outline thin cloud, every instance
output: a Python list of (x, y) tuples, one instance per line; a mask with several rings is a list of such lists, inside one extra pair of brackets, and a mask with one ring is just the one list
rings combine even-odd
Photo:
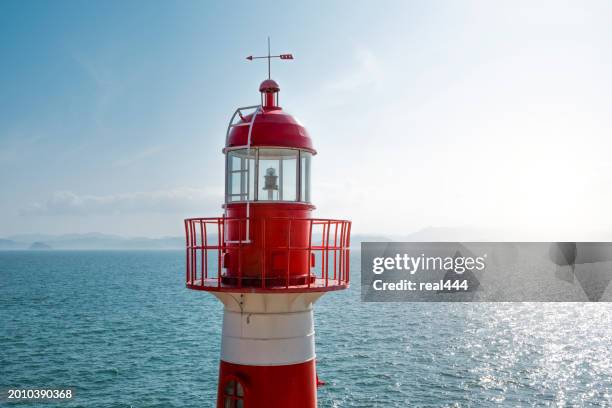
[(81, 195), (68, 191), (57, 191), (47, 201), (40, 203), (34, 203), (22, 210), (22, 215), (53, 216), (67, 216), (106, 215), (148, 213), (179, 213), (189, 211), (208, 211), (213, 208), (218, 208), (218, 202), (222, 192), (211, 189), (201, 189), (183, 187), (174, 189), (143, 192), (126, 193), (111, 195)]
[(158, 145), (154, 145), (146, 148), (136, 153), (129, 156), (115, 161), (113, 164), (114, 167), (126, 167), (146, 158), (153, 156), (163, 151), (163, 147)]

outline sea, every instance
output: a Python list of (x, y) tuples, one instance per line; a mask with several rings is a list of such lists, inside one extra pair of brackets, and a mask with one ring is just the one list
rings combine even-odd
[[(215, 405), (220, 345), (222, 306), (212, 295), (184, 288), (184, 251), (6, 251), (0, 254), (0, 407), (211, 407)], [(315, 304), (317, 374), (326, 384), (318, 389), (319, 407), (561, 407), (612, 406), (612, 303), (362, 303), (360, 296), (359, 251), (352, 251), (351, 289), (327, 294)], [(8, 401), (8, 389), (44, 389), (73, 389), (74, 399), (62, 401)]]

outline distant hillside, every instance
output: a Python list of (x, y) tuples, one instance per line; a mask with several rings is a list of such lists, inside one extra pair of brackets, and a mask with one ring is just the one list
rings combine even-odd
[(376, 235), (354, 235), (351, 239), (351, 243), (354, 248), (362, 242), (463, 242), (494, 241), (503, 241), (505, 237), (511, 236), (509, 233), (501, 230), (465, 227), (429, 227), (416, 231), (401, 235), (378, 236)]
[[(185, 249), (185, 237), (164, 237), (158, 238), (136, 237), (126, 237), (92, 232), (94, 233), (53, 235), (45, 234), (27, 234), (13, 235), (0, 240), (0, 250), (54, 249), (59, 250), (146, 250)], [(412, 241), (417, 242), (444, 241), (458, 242), (465, 241), (489, 240), (500, 235), (495, 233), (496, 231), (465, 228), (434, 228), (430, 227), (401, 236), (386, 236), (374, 234), (351, 234), (351, 247), (358, 250), (362, 242)], [(216, 236), (209, 236), (209, 239), (216, 239)]]
[[(45, 234), (23, 234), (10, 236), (5, 239), (0, 239), (0, 250), (24, 250), (28, 249), (37, 250), (48, 249), (61, 250), (146, 250), (185, 249), (185, 237), (164, 237), (158, 238), (136, 237), (126, 237), (97, 233), (49, 235)], [(362, 241), (391, 241), (386, 237), (374, 235), (354, 234), (351, 238), (351, 247), (358, 250)], [(217, 238), (209, 236), (209, 240)]]
[[(0, 251), (7, 250), (48, 249), (65, 250), (181, 250), (185, 248), (185, 240), (183, 236), (153, 238), (141, 237), (127, 237), (91, 232), (93, 233), (56, 235), (42, 234), (21, 234), (0, 238)], [(444, 242), (515, 241), (519, 242), (527, 240), (540, 241), (555, 240), (598, 241), (604, 242), (612, 240), (612, 231), (608, 230), (596, 231), (587, 235), (580, 235), (579, 239), (567, 237), (560, 239), (554, 236), (537, 237), (499, 229), (476, 228), (468, 227), (428, 227), (421, 230), (401, 235), (351, 234), (351, 249), (359, 249), (362, 242)], [(208, 241), (216, 240), (216, 235), (211, 234)]]
[(375, 235), (359, 234), (351, 234), (351, 248), (356, 249), (360, 248), (362, 242), (383, 242), (394, 241), (387, 237)]
[(0, 250), (14, 250), (25, 249), (29, 246), (26, 244), (7, 239), (0, 239)]
[(0, 250), (46, 249), (71, 250), (102, 250), (157, 249), (184, 249), (185, 241), (183, 237), (167, 237), (157, 238), (135, 237), (125, 237), (96, 233), (82, 234), (47, 235), (39, 234), (27, 234), (10, 236), (5, 239), (0, 239)]
[(503, 240), (504, 233), (498, 230), (491, 229), (464, 227), (428, 227), (401, 237), (401, 241), (414, 242), (447, 242), (488, 241)]

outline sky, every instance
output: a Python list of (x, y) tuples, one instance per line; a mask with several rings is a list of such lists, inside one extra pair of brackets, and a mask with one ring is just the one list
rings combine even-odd
[(0, 8), (0, 237), (26, 233), (64, 234), (93, 232), (150, 237), (182, 235), (182, 218), (221, 215), (223, 196), (223, 141), (228, 120), (236, 107), (259, 103), (258, 85), (266, 76), (266, 63), (246, 61), (245, 56), (266, 53), (266, 37), (271, 36), (273, 53), (294, 53), (295, 60), (272, 63), (272, 77), (281, 84), (280, 104), (307, 126), (319, 154), (314, 158), (312, 194), (318, 217), (352, 219), (354, 232), (399, 236), (425, 228), (471, 228), (510, 231), (520, 240), (579, 240), (612, 239), (612, 2), (517, 1), (277, 2), (137, 1), (63, 1), (45, 2), (4, 0)]

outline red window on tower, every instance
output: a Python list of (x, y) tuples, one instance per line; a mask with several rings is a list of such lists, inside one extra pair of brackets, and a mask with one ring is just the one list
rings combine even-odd
[(224, 390), (224, 408), (244, 408), (244, 389), (241, 383), (234, 379), (230, 379), (225, 383)]

